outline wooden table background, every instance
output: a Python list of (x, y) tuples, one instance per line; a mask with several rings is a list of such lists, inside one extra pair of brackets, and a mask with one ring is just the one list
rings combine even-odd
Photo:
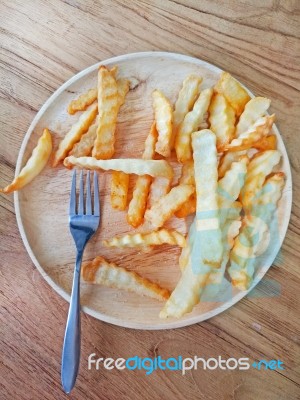
[[(237, 399), (285, 399), (300, 399), (299, 343), (300, 277), (299, 268), (300, 246), (300, 205), (299, 200), (300, 186), (299, 85), (300, 2), (296, 0), (215, 1), (177, 0), (130, 1), (56, 0), (45, 1), (1, 0), (0, 5), (0, 41), (1, 45), (0, 68), (0, 187), (6, 185), (13, 177), (16, 160), (23, 137), (31, 121), (45, 100), (65, 81), (79, 71), (101, 60), (116, 55), (138, 51), (159, 50), (183, 53), (203, 59), (229, 71), (243, 82), (256, 94), (270, 97), (272, 101), (271, 111), (276, 112), (277, 123), (287, 147), (293, 172), (294, 194), (293, 210), (288, 232), (281, 252), (267, 276), (281, 286), (281, 296), (264, 298), (265, 288), (262, 283), (256, 293), (261, 295), (248, 297), (227, 311), (209, 321), (182, 329), (158, 332), (129, 330), (106, 324), (86, 315), (82, 315), (82, 361), (76, 387), (70, 396), (71, 399)], [(67, 399), (60, 388), (60, 364), (61, 348), (68, 305), (46, 283), (35, 268), (23, 246), (16, 223), (12, 196), (0, 196), (0, 254), (1, 276), (0, 399)], [(249, 357), (253, 360), (262, 359), (282, 359), (286, 368), (282, 371), (202, 371), (192, 371), (183, 376), (178, 372), (157, 371), (147, 377), (143, 371), (87, 371), (87, 356), (94, 352), (98, 357), (161, 356), (166, 358), (171, 356), (236, 357)]]

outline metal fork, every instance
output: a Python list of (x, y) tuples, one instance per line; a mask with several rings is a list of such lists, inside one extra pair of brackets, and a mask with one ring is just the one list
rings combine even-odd
[(96, 231), (99, 225), (100, 219), (99, 193), (98, 186), (98, 176), (94, 171), (94, 209), (92, 213), (92, 200), (91, 191), (90, 172), (87, 172), (85, 213), (84, 210), (84, 192), (83, 171), (81, 172), (80, 183), (78, 211), (76, 213), (76, 171), (74, 170), (73, 174), (71, 191), (69, 217), (70, 230), (76, 246), (77, 252), (70, 303), (65, 332), (62, 355), (61, 378), (63, 388), (66, 393), (70, 393), (75, 384), (79, 368), (80, 354), (80, 273), (82, 260), (84, 249), (88, 241)]

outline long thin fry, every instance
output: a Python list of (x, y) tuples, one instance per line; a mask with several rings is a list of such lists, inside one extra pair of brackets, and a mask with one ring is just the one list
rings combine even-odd
[(185, 115), (184, 119), (180, 125), (179, 125), (175, 141), (175, 148), (177, 156), (178, 161), (182, 163), (192, 159), (191, 134), (199, 129), (200, 126), (203, 122), (209, 106), (213, 92), (213, 89), (204, 89), (200, 94), (194, 105), (192, 110)]
[(155, 90), (152, 94), (153, 102), (154, 115), (155, 115), (156, 128), (158, 133), (158, 139), (156, 145), (156, 152), (166, 157), (170, 156), (171, 149), (172, 135), (173, 113), (171, 104), (167, 98), (159, 90)]
[(185, 247), (186, 243), (185, 238), (182, 234), (174, 230), (161, 229), (159, 230), (146, 233), (141, 233), (127, 234), (122, 236), (111, 238), (113, 239), (103, 241), (103, 244), (108, 247), (116, 247), (121, 248), (125, 247), (152, 246), (160, 245), (164, 244), (175, 245), (182, 247)]
[(241, 115), (246, 105), (249, 101), (251, 99), (249, 95), (246, 90), (242, 87), (240, 83), (227, 72), (222, 72), (219, 80), (215, 86), (215, 90), (219, 93), (224, 95), (227, 100), (234, 109), (237, 116)]
[(97, 114), (98, 109), (97, 104), (93, 104), (92, 106), (81, 115), (79, 119), (71, 128), (60, 143), (58, 148), (55, 154), (53, 163), (53, 167), (56, 167), (60, 161), (64, 159), (72, 148), (75, 143), (79, 141), (82, 135), (87, 131), (94, 120)]
[(108, 287), (121, 289), (141, 295), (150, 297), (155, 299), (162, 300), (169, 298), (169, 290), (162, 288), (157, 284), (145, 278), (143, 278), (135, 272), (127, 271), (125, 268), (119, 267), (112, 263), (108, 263), (103, 257), (98, 256), (93, 261), (82, 264), (82, 278), (88, 283), (103, 285)]
[(51, 153), (52, 149), (52, 139), (49, 130), (45, 128), (42, 135), (39, 139), (36, 147), (34, 148), (32, 153), (26, 164), (22, 169), (17, 177), (15, 177), (12, 183), (7, 186), (3, 189), (0, 189), (0, 192), (6, 193), (10, 193), (14, 191), (18, 190), (22, 188), (34, 179), (43, 169), (47, 163)]
[(112, 173), (111, 190), (111, 205), (114, 209), (121, 210), (121, 211), (126, 209), (127, 203), (128, 190), (129, 182), (129, 175), (121, 171), (113, 171)]
[(199, 302), (199, 292), (206, 284), (213, 267), (217, 268), (221, 266), (223, 249), (217, 198), (217, 161), (216, 138), (213, 132), (209, 130), (203, 130), (192, 135), (192, 143), (194, 152), (195, 176), (197, 196), (197, 216), (194, 222), (195, 235), (188, 259), (188, 263), (176, 287), (160, 313), (160, 318), (173, 317), (180, 317), (193, 309), (194, 305)]
[(112, 157), (114, 153), (115, 132), (118, 112), (120, 107), (120, 105), (116, 80), (112, 73), (105, 66), (100, 66), (98, 73), (98, 98), (99, 120), (96, 139), (95, 141), (92, 155), (98, 159), (108, 159)]
[(155, 177), (162, 176), (172, 180), (173, 174), (173, 169), (167, 161), (163, 160), (153, 160), (131, 159), (120, 159), (102, 160), (98, 160), (93, 157), (80, 157), (78, 158), (71, 156), (65, 158), (64, 164), (67, 168), (71, 168), (75, 166), (92, 170), (113, 170), (120, 171), (124, 172), (128, 174), (145, 175), (149, 175)]
[[(149, 192), (152, 180), (151, 176), (147, 175), (143, 176), (138, 176), (133, 192), (133, 196), (128, 208), (127, 220), (130, 225), (134, 227), (137, 227), (142, 224), (144, 218), (144, 214), (146, 209)], [(155, 152), (155, 146), (157, 139), (157, 134), (155, 122), (154, 122), (149, 133), (145, 142), (145, 149), (142, 158), (146, 160), (154, 158)]]
[(265, 251), (266, 241), (267, 236), (272, 224), (276, 210), (276, 206), (280, 198), (284, 184), (284, 173), (276, 173), (268, 178), (261, 189), (257, 194), (251, 205), (249, 211), (242, 220), (242, 228), (238, 236), (235, 241), (233, 248), (230, 254), (230, 265), (228, 272), (232, 281), (232, 285), (241, 290), (247, 290), (251, 286), (257, 263), (257, 257)]
[(157, 201), (151, 208), (151, 209), (146, 211), (145, 215), (145, 219), (152, 224), (155, 229), (160, 228), (181, 206), (194, 192), (195, 189), (193, 185), (179, 185), (179, 186), (172, 188), (170, 192), (166, 195)]

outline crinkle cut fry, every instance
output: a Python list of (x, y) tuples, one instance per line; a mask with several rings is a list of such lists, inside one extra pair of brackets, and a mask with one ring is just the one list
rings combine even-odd
[(182, 247), (185, 247), (186, 243), (184, 235), (183, 235), (175, 230), (161, 229), (160, 230), (143, 233), (139, 233), (127, 234), (120, 236), (116, 236), (111, 239), (103, 241), (103, 244), (108, 247), (114, 247), (123, 248), (121, 247), (155, 246), (164, 244), (175, 245)]
[(169, 295), (169, 291), (161, 287), (157, 284), (145, 278), (143, 278), (135, 272), (129, 271), (122, 267), (119, 267), (112, 263), (108, 263), (103, 257), (99, 256), (90, 262), (84, 263), (82, 267), (82, 278), (88, 283), (98, 284), (113, 288), (116, 288), (136, 293), (143, 296), (146, 296), (160, 300), (168, 299)]
[[(197, 198), (197, 216), (195, 223), (197, 234), (190, 252), (188, 264), (184, 270), (180, 279), (176, 287), (160, 313), (160, 318), (173, 317), (178, 318), (191, 311), (195, 305), (199, 302), (199, 290), (205, 286), (210, 274), (212, 266), (221, 266), (222, 254), (221, 231), (219, 227), (219, 220), (217, 198), (217, 161), (216, 138), (213, 132), (209, 130), (203, 130), (192, 135), (192, 142), (194, 153), (195, 175)], [(207, 224), (207, 229), (198, 231), (198, 227), (206, 221), (202, 217), (206, 215), (214, 227)]]

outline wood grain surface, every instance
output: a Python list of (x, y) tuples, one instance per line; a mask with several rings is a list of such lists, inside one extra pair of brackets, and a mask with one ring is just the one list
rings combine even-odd
[[(157, 50), (177, 52), (194, 56), (215, 64), (240, 79), (254, 92), (272, 98), (271, 111), (276, 113), (278, 126), (282, 134), (290, 159), (293, 175), (293, 210), (288, 232), (282, 248), (273, 266), (255, 292), (224, 313), (206, 322), (181, 329), (156, 332), (131, 330), (110, 325), (82, 314), (82, 362), (76, 387), (68, 398), (75, 399), (242, 399), (300, 399), (299, 301), (300, 212), (299, 205), (300, 179), (299, 134), (299, 67), (300, 5), (298, 1), (183, 1), (75, 1), (5, 1), (0, 2), (0, 119), (1, 123), (0, 146), (0, 187), (6, 185), (13, 177), (16, 160), (24, 134), (42, 104), (62, 83), (79, 71), (103, 59), (130, 52)], [(0, 399), (67, 399), (60, 388), (60, 364), (61, 348), (68, 304), (51, 289), (33, 265), (21, 241), (14, 215), (13, 197), (1, 195), (0, 209), (1, 320), (0, 333)], [(165, 358), (173, 356), (234, 357), (248, 357), (254, 361), (262, 358), (283, 360), (285, 369), (281, 371), (259, 371), (253, 368), (248, 371), (190, 371), (184, 376), (174, 371), (157, 371), (146, 377), (144, 371), (88, 370), (87, 360), (89, 353), (96, 353), (98, 357), (161, 356)], [(280, 290), (280, 296), (276, 295), (276, 288)]]

